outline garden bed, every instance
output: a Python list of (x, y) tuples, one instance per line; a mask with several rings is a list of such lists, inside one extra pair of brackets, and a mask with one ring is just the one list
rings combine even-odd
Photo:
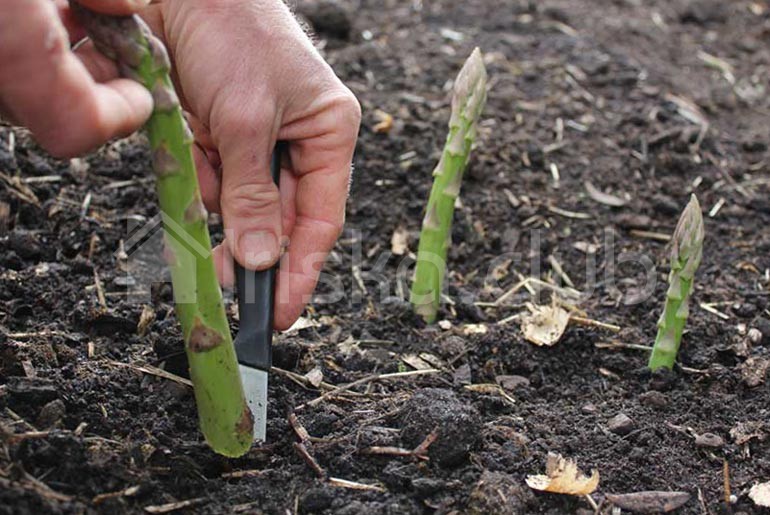
[[(575, 459), (583, 471), (598, 469), (602, 481), (594, 497), (647, 490), (678, 490), (692, 494), (681, 513), (725, 513), (725, 470), (737, 513), (761, 513), (746, 494), (755, 483), (770, 480), (770, 387), (764, 378), (770, 361), (768, 152), (770, 103), (764, 89), (768, 83), (770, 10), (765, 2), (591, 0), (534, 2), (360, 0), (346, 3), (347, 16), (305, 12), (318, 29), (327, 59), (362, 102), (364, 117), (344, 233), (327, 265), (319, 299), (305, 315), (305, 326), (277, 338), (270, 394), (268, 443), (233, 461), (213, 454), (200, 438), (169, 286), (149, 287), (123, 244), (158, 211), (147, 152), (139, 136), (112, 144), (85, 160), (51, 161), (22, 132), (0, 127), (0, 421), (5, 436), (0, 444), (0, 513), (160, 512), (185, 509), (201, 513), (568, 513), (594, 510), (585, 498), (536, 493), (525, 484), (526, 475), (543, 473), (549, 451)], [(433, 168), (445, 136), (449, 110), (447, 84), (475, 45), (485, 52), (491, 88), (453, 227), (448, 297), (438, 325), (427, 327), (411, 313), (396, 277), (414, 253)], [(698, 195), (706, 220), (706, 241), (678, 366), (673, 373), (651, 375), (645, 368), (656, 326), (666, 287), (668, 236), (692, 191)], [(538, 279), (593, 292), (577, 304), (587, 318), (621, 330), (572, 324), (554, 347), (537, 347), (524, 340), (514, 315), (534, 298), (524, 287), (492, 305), (534, 270)], [(639, 263), (619, 264), (613, 278), (606, 273), (623, 253), (644, 254), (656, 266), (654, 294), (643, 294), (648, 279)], [(317, 367), (327, 386), (319, 389), (301, 377)], [(330, 388), (359, 380), (363, 383), (345, 393), (328, 394)], [(387, 116), (394, 117), (389, 131), (375, 125)], [(345, 18), (353, 23), (351, 36), (343, 39)], [(588, 192), (586, 182), (617, 199)], [(539, 301), (549, 303), (552, 289), (545, 287)]]

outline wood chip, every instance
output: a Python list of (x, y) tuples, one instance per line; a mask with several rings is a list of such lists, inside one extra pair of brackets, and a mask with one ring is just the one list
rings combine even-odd
[(678, 491), (644, 491), (635, 493), (621, 494), (607, 494), (606, 498), (618, 507), (630, 511), (637, 513), (654, 513), (669, 512), (675, 510), (688, 502), (691, 496), (689, 493)]

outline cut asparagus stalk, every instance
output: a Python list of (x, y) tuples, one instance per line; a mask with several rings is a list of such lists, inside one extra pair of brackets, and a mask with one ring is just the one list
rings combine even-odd
[(161, 213), (164, 224), (165, 253), (171, 273), (176, 312), (182, 327), (202, 433), (213, 450), (227, 456), (241, 456), (251, 447), (253, 418), (245, 400), (235, 353), (212, 257), (206, 210), (202, 202), (191, 147), (193, 141), (169, 76), (170, 62), (165, 48), (138, 16), (115, 17), (98, 14), (71, 0), (70, 6), (98, 50), (116, 62), (122, 75), (140, 82), (151, 92), (154, 100), (154, 110), (146, 126), (151, 147)]
[(658, 331), (648, 366), (653, 371), (664, 367), (672, 370), (680, 346), (682, 334), (689, 314), (689, 302), (695, 273), (701, 261), (704, 237), (704, 225), (700, 206), (696, 197), (692, 195), (679, 220), (673, 235), (671, 259), (671, 269), (668, 279), (669, 287), (667, 292), (664, 310), (658, 321)]
[(441, 157), (433, 173), (434, 180), (423, 221), (419, 244), (415, 276), (411, 292), (411, 301), (415, 310), (426, 322), (431, 323), (435, 320), (439, 305), (446, 265), (447, 250), (451, 239), (451, 227), (456, 199), (459, 195), (462, 179), (476, 134), (477, 121), (486, 102), (486, 72), (481, 52), (477, 47), (463, 66), (455, 82), (454, 87), (448, 137)]

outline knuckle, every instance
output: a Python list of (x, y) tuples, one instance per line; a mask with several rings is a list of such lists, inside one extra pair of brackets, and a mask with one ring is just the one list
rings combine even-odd
[(243, 217), (246, 218), (265, 213), (279, 209), (280, 199), (280, 193), (273, 183), (255, 183), (241, 184), (227, 188), (223, 191), (222, 208), (230, 212), (230, 214), (239, 218)]

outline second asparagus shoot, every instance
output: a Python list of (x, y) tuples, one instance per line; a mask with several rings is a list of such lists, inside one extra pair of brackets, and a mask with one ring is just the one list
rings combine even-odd
[(671, 269), (668, 280), (669, 284), (664, 310), (658, 322), (658, 331), (648, 366), (653, 371), (660, 368), (672, 369), (680, 346), (682, 335), (689, 313), (689, 298), (691, 294), (695, 273), (701, 261), (704, 237), (704, 225), (700, 206), (696, 197), (692, 195), (680, 218), (673, 235), (671, 259)]
[(446, 267), (447, 250), (450, 243), (455, 201), (459, 195), (463, 176), (476, 135), (476, 126), (486, 100), (486, 72), (481, 52), (477, 47), (466, 61), (454, 84), (449, 132), (441, 158), (433, 173), (434, 181), (428, 202), (420, 236), (415, 276), (411, 292), (411, 301), (416, 312), (428, 323), (432, 323), (437, 315)]

